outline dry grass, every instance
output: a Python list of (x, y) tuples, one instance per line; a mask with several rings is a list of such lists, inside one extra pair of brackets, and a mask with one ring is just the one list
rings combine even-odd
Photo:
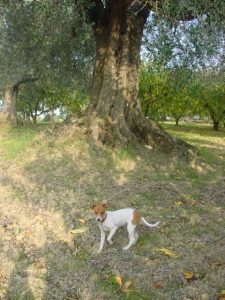
[[(172, 299), (219, 299), (221, 291), (225, 288), (225, 246), (224, 242), (225, 228), (225, 201), (224, 178), (225, 162), (224, 153), (225, 145), (224, 132), (214, 133), (205, 125), (183, 125), (177, 128), (171, 124), (166, 124), (167, 129), (174, 134), (191, 142), (199, 147), (199, 157), (194, 165), (188, 166), (148, 150), (122, 148), (115, 151), (88, 144), (79, 131), (70, 128), (59, 136), (52, 136), (40, 130), (29, 129), (19, 131), (23, 141), (22, 151), (17, 151), (18, 129), (0, 129), (0, 184), (1, 188), (0, 201), (0, 262), (2, 267), (0, 271), (0, 299), (7, 299)], [(107, 200), (112, 210), (132, 205), (139, 208), (150, 222), (162, 220), (160, 227), (151, 230), (140, 225), (138, 244), (125, 253), (121, 249), (127, 242), (127, 234), (125, 229), (119, 230), (115, 237), (113, 246), (106, 246), (101, 256), (96, 254), (99, 241), (99, 231), (89, 207), (94, 200)], [(158, 249), (165, 248), (177, 253), (179, 257), (168, 257)], [(120, 287), (115, 276), (120, 276), (123, 283), (131, 281), (129, 288)], [(192, 279), (185, 279), (184, 271), (193, 273)], [(8, 156), (8, 151), (13, 148), (13, 155)]]

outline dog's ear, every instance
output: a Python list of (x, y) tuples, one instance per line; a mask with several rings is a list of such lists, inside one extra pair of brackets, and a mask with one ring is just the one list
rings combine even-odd
[(108, 206), (108, 204), (104, 202), (103, 204), (102, 204), (104, 208), (107, 208)]
[(93, 204), (89, 207), (92, 209), (94, 209), (96, 206), (96, 204)]

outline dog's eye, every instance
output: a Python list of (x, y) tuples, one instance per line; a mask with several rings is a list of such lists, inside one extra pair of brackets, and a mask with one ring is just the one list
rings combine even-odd
[(105, 212), (101, 212), (101, 215), (105, 214), (103, 213)]

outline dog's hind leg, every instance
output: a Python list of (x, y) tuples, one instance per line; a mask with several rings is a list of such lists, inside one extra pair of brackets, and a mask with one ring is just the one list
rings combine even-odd
[(124, 251), (128, 250), (136, 241), (136, 236), (135, 231), (136, 225), (134, 225), (131, 223), (130, 222), (127, 226), (127, 228), (129, 235), (129, 241), (128, 245), (123, 248)]

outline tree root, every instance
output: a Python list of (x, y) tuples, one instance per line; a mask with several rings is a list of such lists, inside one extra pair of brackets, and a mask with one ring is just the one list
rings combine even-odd
[(194, 160), (196, 155), (197, 149), (193, 146), (180, 139), (175, 138), (169, 134), (158, 124), (153, 121), (144, 118), (129, 125), (129, 124), (122, 122), (117, 124), (108, 119), (102, 119), (88, 115), (81, 116), (83, 117), (73, 116), (70, 120), (66, 120), (68, 124), (75, 124), (82, 129), (84, 134), (87, 135), (90, 141), (98, 145), (98, 143), (114, 147), (118, 145), (129, 144), (148, 146), (147, 148), (166, 153), (188, 162)]

